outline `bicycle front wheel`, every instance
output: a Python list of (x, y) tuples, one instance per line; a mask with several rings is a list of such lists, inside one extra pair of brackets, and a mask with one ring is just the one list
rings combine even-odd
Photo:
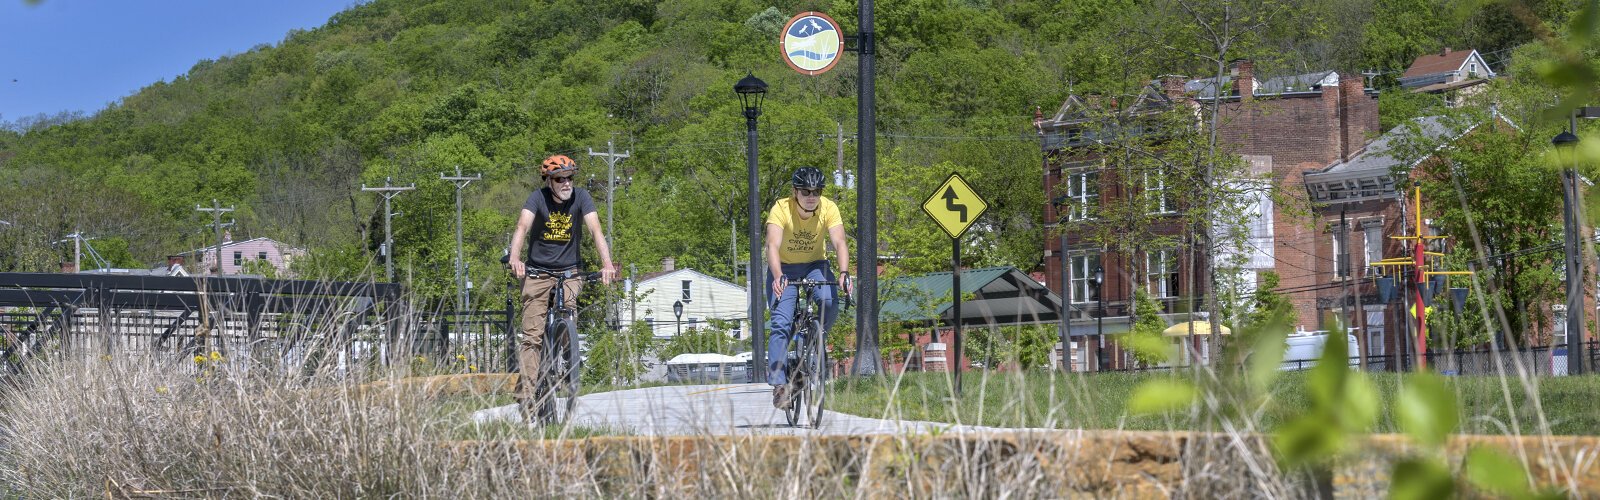
[(809, 425), (813, 428), (820, 428), (823, 419), (827, 377), (826, 360), (826, 344), (820, 321), (814, 318), (810, 322), (809, 328), (812, 333), (806, 337), (803, 361), (804, 388), (803, 395)]
[(800, 361), (802, 361), (803, 347), (801, 342), (794, 341), (794, 336), (805, 336), (810, 335), (803, 326), (797, 323), (786, 349), (786, 358), (783, 362), (782, 369), (786, 376), (784, 390), (788, 392), (789, 404), (783, 408), (787, 422), (792, 427), (798, 426), (802, 416), (803, 376)]
[(560, 377), (557, 383), (559, 392), (566, 397), (563, 410), (559, 418), (563, 422), (567, 421), (574, 412), (581, 389), (581, 372), (582, 364), (580, 339), (576, 325), (570, 320), (561, 320), (556, 324), (558, 331), (556, 337), (563, 340), (559, 354), (560, 358)]

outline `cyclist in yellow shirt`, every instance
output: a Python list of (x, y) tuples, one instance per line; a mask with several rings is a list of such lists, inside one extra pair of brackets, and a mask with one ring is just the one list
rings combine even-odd
[[(819, 169), (812, 167), (800, 167), (792, 175), (792, 196), (778, 200), (771, 209), (767, 218), (766, 248), (772, 297), (777, 297), (766, 326), (769, 336), (767, 347), (768, 383), (774, 387), (774, 405), (782, 408), (789, 404), (784, 367), (788, 342), (801, 340), (791, 337), (798, 288), (788, 286), (789, 280), (835, 280), (834, 268), (830, 268), (824, 244), (831, 241), (838, 259), (837, 271), (846, 275), (849, 268), (849, 255), (843, 222), (836, 204), (822, 195), (825, 177)], [(836, 288), (823, 286), (814, 291), (824, 308), (823, 330), (830, 328), (838, 312)]]

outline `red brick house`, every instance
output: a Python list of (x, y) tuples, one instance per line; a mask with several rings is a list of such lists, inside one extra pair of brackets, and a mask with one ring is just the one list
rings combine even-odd
[[(1225, 149), (1248, 162), (1251, 174), (1270, 181), (1280, 194), (1305, 202), (1304, 172), (1347, 160), (1359, 153), (1378, 128), (1377, 97), (1360, 78), (1327, 71), (1258, 80), (1249, 61), (1242, 61), (1222, 80), (1167, 78), (1152, 86), (1122, 113), (1156, 113), (1173, 106), (1220, 106), (1218, 136)], [(1099, 330), (1109, 334), (1127, 330), (1132, 286), (1144, 286), (1169, 314), (1189, 311), (1196, 274), (1183, 257), (1192, 245), (1173, 255), (1159, 250), (1141, 255), (1101, 255), (1101, 249), (1085, 247), (1079, 235), (1058, 233), (1058, 222), (1078, 216), (1072, 207), (1125, 196), (1099, 174), (1097, 158), (1086, 148), (1085, 130), (1093, 125), (1081, 108), (1094, 104), (1092, 99), (1071, 95), (1054, 116), (1036, 116), (1043, 155), (1043, 184), (1052, 198), (1044, 206), (1045, 225), (1057, 235), (1047, 238), (1045, 265), (1048, 286), (1072, 302), (1070, 331), (1075, 340), (1090, 340)], [(1315, 245), (1325, 239), (1315, 218), (1306, 218), (1262, 195), (1250, 208), (1258, 214), (1250, 226), (1250, 247), (1237, 249), (1246, 259), (1244, 280), (1253, 281), (1260, 271), (1275, 270), (1283, 278), (1278, 289), (1287, 291), (1299, 317), (1299, 326), (1316, 330), (1320, 325), (1317, 297), (1319, 258)], [(1100, 308), (1086, 275), (1096, 267), (1104, 267), (1104, 311)], [(1127, 366), (1127, 357), (1114, 354), (1108, 362), (1113, 368)], [(1172, 225), (1158, 230), (1178, 234), (1183, 228)], [(1093, 319), (1104, 315), (1104, 327), (1097, 327)], [(1129, 269), (1137, 268), (1146, 276), (1135, 276)], [(1092, 348), (1100, 342), (1086, 342)]]

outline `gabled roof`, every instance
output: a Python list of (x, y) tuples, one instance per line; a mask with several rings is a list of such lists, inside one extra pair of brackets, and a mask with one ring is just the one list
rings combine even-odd
[[(1477, 50), (1453, 51), (1447, 48), (1436, 54), (1425, 54), (1418, 57), (1400, 78), (1405, 79), (1410, 79), (1440, 73), (1452, 72), (1460, 70), (1472, 56), (1477, 54)], [(1486, 67), (1485, 74), (1492, 74)]]
[[(964, 297), (972, 296), (963, 300), (960, 322), (964, 325), (999, 326), (1058, 322), (1061, 302), (1057, 295), (1018, 269), (1007, 266), (964, 270), (961, 274), (961, 292)], [(922, 321), (937, 320), (945, 324), (952, 324), (953, 304), (949, 298), (954, 276), (949, 271), (893, 279), (885, 285), (880, 313), (886, 321)]]
[[(1043, 121), (1053, 124), (1067, 123), (1084, 120), (1091, 118), (1090, 110), (1102, 109), (1106, 107), (1103, 99), (1093, 95), (1086, 97), (1073, 94), (1068, 96), (1056, 113)], [(1168, 110), (1173, 104), (1172, 100), (1161, 92), (1157, 82), (1144, 87), (1131, 103), (1124, 105), (1120, 103), (1116, 104), (1121, 113), (1131, 115)]]
[[(260, 237), (242, 241), (224, 241), (221, 246), (225, 249), (229, 247), (262, 241), (268, 241), (281, 248), (299, 249), (266, 237)], [(216, 251), (217, 246), (212, 245), (190, 250), (180, 255), (190, 255), (199, 254)]]
[(669, 279), (682, 279), (680, 276), (685, 273), (693, 275), (696, 279), (701, 279), (723, 284), (733, 288), (743, 290), (746, 288), (713, 276), (688, 268), (681, 268), (673, 270), (647, 274), (638, 278), (637, 286), (643, 286), (660, 281), (668, 281)]

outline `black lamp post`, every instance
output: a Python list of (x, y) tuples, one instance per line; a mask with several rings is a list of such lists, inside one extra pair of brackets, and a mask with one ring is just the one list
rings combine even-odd
[[(1565, 227), (1567, 298), (1567, 318), (1565, 331), (1568, 350), (1568, 374), (1583, 374), (1585, 357), (1583, 350), (1583, 264), (1579, 249), (1578, 219), (1576, 213), (1577, 191), (1575, 167), (1562, 170), (1563, 212)], [(1564, 160), (1577, 161), (1575, 151), (1579, 139), (1575, 134), (1576, 119), (1578, 115), (1574, 113), (1568, 130), (1562, 132), (1552, 139), (1552, 143)]]
[(748, 234), (750, 251), (747, 278), (750, 300), (748, 314), (752, 345), (752, 367), (762, 371), (766, 368), (765, 351), (766, 337), (763, 331), (762, 310), (765, 282), (757, 277), (765, 274), (761, 265), (761, 242), (759, 222), (761, 208), (759, 204), (758, 182), (757, 122), (767, 89), (767, 84), (752, 74), (748, 74), (734, 85), (734, 91), (740, 96), (747, 127)]
[(1098, 371), (1104, 371), (1110, 369), (1110, 356), (1105, 347), (1103, 328), (1103, 319), (1105, 314), (1103, 290), (1104, 274), (1103, 267), (1098, 266), (1094, 269), (1093, 280), (1096, 290), (1097, 311), (1096, 315), (1097, 323), (1097, 357)]
[(684, 307), (682, 301), (675, 301), (672, 308), (676, 318), (675, 324), (677, 327), (676, 332), (678, 336), (681, 336), (682, 316)]

